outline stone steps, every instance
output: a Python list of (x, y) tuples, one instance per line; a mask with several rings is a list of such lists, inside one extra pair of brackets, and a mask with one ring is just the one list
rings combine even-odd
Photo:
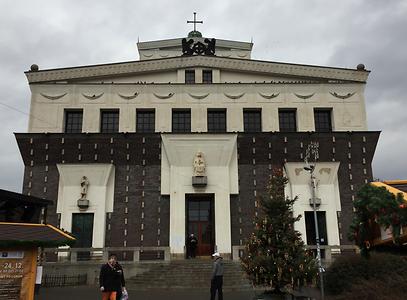
[[(209, 289), (213, 262), (209, 260), (201, 260), (197, 259), (193, 260), (174, 261), (157, 264), (152, 264), (146, 267), (146, 271), (126, 280), (126, 285), (128, 288), (141, 289), (165, 289), (172, 288), (186, 289), (190, 288), (199, 289)], [(223, 286), (225, 290), (251, 290), (252, 288), (250, 284), (245, 277), (244, 273), (241, 269), (240, 264), (232, 261), (224, 261), (224, 284)]]

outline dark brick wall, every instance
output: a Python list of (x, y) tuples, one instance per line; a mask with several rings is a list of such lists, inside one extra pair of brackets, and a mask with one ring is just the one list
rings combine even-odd
[[(106, 246), (123, 246), (125, 240), (127, 246), (169, 246), (169, 196), (160, 196), (160, 142), (160, 134), (141, 134), (135, 133), (99, 134), (15, 134), (25, 165), (23, 193), (55, 201), (53, 205), (48, 207), (48, 221), (58, 226), (58, 217), (56, 213), (56, 201), (58, 197), (58, 186), (59, 178), (56, 163), (113, 163), (115, 167), (115, 179), (114, 212), (107, 214)], [(359, 188), (366, 182), (372, 179), (371, 163), (379, 135), (379, 132), (281, 133), (238, 133), (238, 151), (239, 195), (230, 195), (231, 207), (232, 245), (241, 245), (253, 230), (253, 219), (256, 214), (261, 214), (261, 210), (258, 206), (258, 198), (265, 193), (272, 167), (280, 167), (286, 162), (301, 162), (309, 141), (318, 141), (320, 145), (320, 161), (340, 161), (340, 166), (338, 176), (342, 210), (339, 217), (341, 240), (341, 244), (349, 244), (347, 233), (352, 217), (352, 200)]]
[(54, 204), (48, 207), (48, 222), (58, 226), (58, 217), (56, 213), (56, 202), (58, 198), (58, 189), (59, 175), (55, 164), (70, 163), (78, 164), (101, 163), (114, 163), (115, 169), (114, 213), (107, 213), (106, 232), (106, 246), (124, 246), (124, 242), (129, 246), (167, 246), (169, 239), (169, 200), (160, 196), (160, 166), (161, 142), (159, 134), (135, 134), (15, 134), (25, 166), (23, 193), (54, 201)]
[(347, 132), (317, 133), (313, 132), (305, 133), (277, 133), (239, 133), (238, 138), (239, 178), (239, 192), (238, 201), (231, 201), (232, 239), (232, 245), (238, 245), (253, 232), (253, 222), (256, 212), (261, 215), (261, 210), (255, 207), (256, 197), (260, 196), (266, 191), (269, 177), (271, 173), (271, 168), (280, 167), (286, 162), (302, 162), (306, 148), (310, 141), (319, 142), (320, 161), (336, 161), (340, 162), (338, 177), (342, 210), (338, 219), (340, 224), (340, 240), (342, 245), (351, 243), (347, 238), (348, 231), (353, 215), (353, 200), (358, 189), (367, 182), (372, 181), (372, 171), (371, 164), (380, 132)]

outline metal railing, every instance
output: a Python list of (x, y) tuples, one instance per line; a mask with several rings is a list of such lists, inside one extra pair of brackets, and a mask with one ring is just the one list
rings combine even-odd
[(61, 275), (48, 274), (43, 276), (41, 286), (44, 287), (54, 287), (69, 286), (73, 286), (86, 285), (87, 283), (87, 274), (82, 274), (73, 276)]
[[(353, 245), (320, 245), (320, 249), (323, 250), (324, 257), (322, 258), (322, 262), (325, 264), (329, 264), (336, 258), (334, 257), (340, 255), (345, 252), (356, 253), (358, 253), (359, 249), (357, 246)], [(245, 246), (232, 246), (232, 254), (233, 260), (237, 261), (242, 257)], [(311, 250), (317, 250), (317, 246), (315, 245), (306, 245), (306, 249)]]
[[(171, 259), (170, 247), (106, 247), (104, 248), (44, 248), (43, 263), (74, 263), (91, 262), (100, 263), (108, 260), (110, 254), (115, 254), (121, 262), (157, 261), (155, 260), (170, 261)], [(329, 264), (336, 258), (334, 257), (346, 253), (357, 253), (359, 250), (357, 246), (353, 245), (321, 245), (320, 248), (323, 253), (323, 260), (324, 264)], [(238, 261), (240, 257), (242, 257), (245, 246), (232, 246), (232, 256), (233, 260)], [(307, 249), (316, 251), (316, 245), (306, 245)]]
[(120, 262), (137, 262), (145, 260), (159, 260), (170, 261), (170, 247), (106, 247), (104, 248), (44, 248), (43, 253), (43, 263), (74, 263), (91, 262), (100, 263), (108, 260), (110, 254), (114, 254), (117, 256)]

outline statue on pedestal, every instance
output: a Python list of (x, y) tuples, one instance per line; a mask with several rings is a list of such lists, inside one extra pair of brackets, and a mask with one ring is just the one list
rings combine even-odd
[(203, 153), (200, 151), (198, 151), (195, 156), (193, 163), (193, 168), (192, 185), (195, 187), (204, 187), (207, 185), (206, 166), (206, 165)]
[(87, 191), (88, 191), (89, 181), (87, 177), (85, 176), (83, 176), (81, 180), (81, 199), (86, 199)]
[(195, 156), (193, 164), (194, 170), (193, 175), (196, 176), (205, 176), (206, 174), (206, 166), (204, 157), (202, 152), (200, 151), (198, 151)]
[(80, 186), (81, 184), (81, 198), (77, 200), (77, 206), (78, 206), (80, 210), (86, 210), (89, 206), (89, 201), (90, 200), (86, 199), (88, 191), (89, 181), (87, 177), (85, 176), (84, 175), (81, 179)]

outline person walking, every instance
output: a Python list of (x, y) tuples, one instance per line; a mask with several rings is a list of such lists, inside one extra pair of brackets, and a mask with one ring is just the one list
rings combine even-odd
[(121, 275), (120, 284), (115, 288), (117, 288), (116, 291), (117, 292), (116, 296), (116, 300), (121, 300), (125, 297), (122, 296), (126, 295), (127, 297), (127, 291), (125, 288), (125, 282), (123, 269), (122, 267), (116, 259), (116, 267), (120, 272), (121, 270)]
[(218, 300), (223, 300), (223, 293), (222, 289), (223, 281), (223, 276), (224, 270), (223, 259), (218, 252), (215, 252), (212, 256), (214, 259), (212, 275), (211, 282), (211, 287), (210, 291), (211, 295), (211, 300), (215, 300), (216, 295), (216, 291), (218, 294)]
[(100, 289), (102, 293), (102, 300), (121, 300), (118, 296), (118, 290), (120, 293), (120, 298), (122, 291), (126, 293), (124, 275), (122, 267), (117, 263), (117, 258), (115, 254), (111, 254), (107, 263), (102, 266), (100, 272), (99, 281)]
[(192, 232), (188, 238), (188, 242), (187, 240), (188, 245), (188, 249), (189, 255), (187, 255), (191, 258), (195, 258), (196, 256), (196, 250), (198, 242), (197, 238), (195, 237), (193, 233)]

